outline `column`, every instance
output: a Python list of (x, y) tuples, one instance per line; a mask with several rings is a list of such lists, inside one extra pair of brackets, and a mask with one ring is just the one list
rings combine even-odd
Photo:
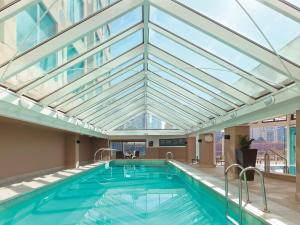
[[(224, 133), (224, 158), (225, 162), (224, 171), (230, 165), (236, 163), (236, 149), (240, 148), (239, 140), (240, 140), (239, 136), (242, 135), (242, 136), (247, 135), (249, 136), (249, 126), (234, 126), (236, 127), (225, 128)], [(232, 179), (238, 177), (237, 170), (235, 169), (230, 171), (229, 170), (228, 177)]]
[(297, 201), (300, 201), (300, 134), (300, 111), (299, 109), (296, 113), (296, 150), (296, 170), (296, 192), (295, 196)]
[(205, 134), (201, 134), (200, 137), (200, 150), (201, 148), (200, 155), (199, 166), (202, 167), (215, 167), (216, 165), (215, 159), (214, 144), (214, 137), (213, 133), (209, 133)]
[(193, 137), (188, 137), (187, 140), (187, 159), (186, 159), (188, 163), (191, 163), (193, 158), (194, 159), (195, 159), (196, 151), (196, 137), (191, 136)]
[(67, 168), (78, 168), (79, 166), (79, 143), (80, 143), (78, 134), (73, 134), (71, 133), (66, 135), (66, 140), (65, 159), (65, 164)]

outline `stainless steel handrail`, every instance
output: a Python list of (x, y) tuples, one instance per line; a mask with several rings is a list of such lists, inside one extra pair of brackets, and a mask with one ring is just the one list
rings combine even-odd
[[(241, 165), (237, 164), (233, 164), (229, 166), (228, 166), (225, 171), (225, 189), (226, 205), (226, 217), (231, 220), (232, 220), (229, 216), (228, 211), (229, 205), (228, 188), (228, 173), (230, 169), (238, 167), (239, 168), (242, 170), (244, 169)], [(250, 203), (248, 187), (247, 179), (246, 178), (246, 174), (244, 174), (244, 180), (246, 188), (246, 192), (247, 198), (246, 202), (249, 203)]]
[(174, 154), (171, 152), (167, 152), (166, 155), (166, 160), (170, 160), (168, 156), (171, 155), (171, 159), (173, 160), (174, 158)]
[(242, 223), (242, 208), (243, 210), (242, 201), (242, 178), (243, 174), (245, 178), (245, 172), (252, 170), (259, 174), (260, 178), (261, 193), (262, 195), (264, 207), (262, 211), (267, 212), (268, 212), (267, 201), (265, 186), (264, 180), (264, 176), (262, 172), (257, 168), (255, 167), (251, 167), (251, 166), (242, 170), (239, 175), (239, 224), (241, 225)]
[(100, 152), (100, 160), (102, 160), (102, 155), (103, 151), (111, 151), (116, 149), (105, 148), (101, 148), (97, 150), (96, 151), (94, 154), (94, 162), (96, 162), (96, 157), (99, 152)]
[(283, 172), (285, 173), (289, 173), (288, 163), (287, 158), (286, 158), (278, 153), (271, 149), (267, 150), (267, 151), (264, 156), (264, 166), (265, 172), (270, 172), (270, 161), (268, 152), (270, 152), (284, 160), (285, 167), (284, 165)]

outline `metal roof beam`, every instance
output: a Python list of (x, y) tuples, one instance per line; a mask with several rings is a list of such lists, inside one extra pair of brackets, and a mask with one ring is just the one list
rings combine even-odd
[(91, 15), (79, 22), (71, 26), (67, 29), (63, 31), (58, 33), (53, 37), (43, 42), (31, 49), (18, 56), (14, 60), (10, 61), (3, 65), (0, 69), (0, 74), (3, 74), (5, 71), (4, 79), (7, 79), (13, 76), (17, 73), (25, 69), (52, 53), (57, 51), (70, 43), (72, 43), (86, 34), (108, 23), (114, 19), (137, 7), (142, 4), (143, 0), (123, 0), (117, 2), (98, 12)]
[(191, 115), (197, 118), (198, 120), (203, 121), (208, 121), (208, 118), (203, 116), (199, 113), (189, 108), (185, 105), (184, 105), (175, 99), (168, 97), (170, 96), (165, 95), (162, 93), (150, 87), (149, 87), (147, 92), (150, 94), (155, 96), (163, 101), (173, 105), (175, 107), (182, 110)]
[(117, 119), (122, 116), (125, 115), (133, 110), (142, 106), (144, 106), (144, 99), (139, 99), (139, 100), (135, 102), (131, 102), (131, 103), (127, 105), (123, 108), (118, 111), (114, 112), (113, 113), (102, 120), (95, 123), (94, 126), (99, 127), (104, 127)]
[(111, 87), (111, 88), (97, 96), (96, 96), (91, 99), (72, 109), (67, 112), (67, 114), (72, 115), (77, 115), (83, 112), (88, 108), (94, 105), (112, 95), (139, 82), (143, 80), (143, 73), (139, 73), (129, 78), (118, 84)]
[(100, 115), (99, 113), (98, 116), (93, 119), (90, 123), (93, 124), (97, 124), (97, 123), (107, 119), (112, 115), (116, 113), (116, 111), (120, 111), (129, 105), (136, 102), (140, 100), (144, 97), (144, 93), (137, 95), (129, 100), (125, 101), (122, 102), (117, 104), (113, 104), (105, 109), (103, 112), (102, 110)]
[(59, 66), (49, 72), (42, 77), (27, 85), (22, 88), (18, 91), (18, 94), (23, 94), (41, 84), (56, 76), (62, 72), (66, 71), (71, 67), (77, 64), (101, 51), (117, 42), (121, 40), (127, 36), (139, 30), (143, 27), (143, 24), (139, 24), (119, 34), (110, 38), (104, 42), (92, 48), (78, 56)]
[(247, 72), (227, 61), (202, 48), (192, 43), (161, 27), (155, 24), (152, 23), (148, 25), (150, 28), (159, 33), (174, 41), (183, 46), (193, 51), (198, 54), (199, 54), (220, 65), (252, 82), (272, 92), (277, 90), (277, 89), (267, 83), (260, 80), (253, 75)]
[[(105, 73), (105, 77), (101, 79), (99, 79), (97, 83), (76, 95), (72, 97), (67, 99), (68, 96), (66, 95), (63, 97), (62, 98), (65, 98), (65, 101), (55, 108), (59, 110), (63, 108), (72, 102), (82, 97), (88, 93), (94, 90), (100, 86), (104, 85), (110, 82), (114, 79), (117, 78), (127, 72), (142, 64), (143, 62), (144, 61), (139, 61), (112, 75), (108, 74), (106, 75)], [(61, 97), (60, 100), (61, 101)], [(86, 100), (88, 100), (87, 98)]]
[(22, 11), (28, 7), (32, 5), (34, 5), (41, 1), (42, 0), (25, 0), (27, 1), (22, 0), (18, 0), (16, 1), (15, 1), (10, 4), (5, 5), (4, 7), (0, 8), (0, 23), (1, 23), (5, 20), (6, 20), (11, 17), (17, 14)]
[(161, 84), (176, 92), (180, 93), (180, 94), (185, 96), (191, 99), (196, 102), (204, 108), (208, 110), (217, 115), (221, 115), (226, 113), (226, 111), (218, 107), (203, 99), (197, 95), (187, 90), (172, 82), (161, 77), (160, 76), (149, 71), (148, 73), (149, 79), (150, 80), (156, 81), (156, 82)]
[(40, 100), (41, 104), (48, 105), (54, 102), (58, 99), (61, 98), (74, 90), (75, 90), (85, 84), (100, 77), (104, 80), (109, 76), (105, 73), (107, 73), (114, 68), (128, 61), (128, 59), (135, 58), (133, 57), (137, 56), (143, 52), (143, 45), (140, 45), (118, 57), (110, 61), (98, 68), (81, 77), (49, 95)]
[[(107, 98), (101, 100), (95, 104), (88, 108), (86, 108), (86, 110), (79, 114), (78, 115), (79, 118), (84, 119), (89, 118), (89, 119), (93, 118), (93, 114), (94, 115), (99, 111), (97, 110), (102, 110), (102, 109), (107, 107), (116, 101), (124, 98), (128, 95), (130, 95), (139, 90), (144, 89), (144, 83), (142, 82), (138, 82), (129, 87), (131, 88), (129, 90), (128, 87), (124, 87), (124, 88), (118, 91), (118, 92), (108, 96)], [(106, 90), (104, 92), (108, 91), (110, 90)]]
[[(102, 115), (106, 115), (106, 113), (108, 113), (113, 109), (117, 107), (121, 107), (124, 103), (128, 103), (129, 102), (133, 99), (135, 99), (144, 94), (144, 87), (143, 87), (139, 89), (125, 96), (124, 96), (116, 101), (113, 102), (107, 106), (99, 110), (95, 113), (90, 115), (82, 120), (85, 122), (91, 123), (95, 123), (98, 119), (99, 117), (100, 119)], [(108, 99), (108, 101), (110, 100), (112, 99)]]
[(144, 105), (140, 107), (135, 109), (128, 113), (123, 115), (114, 121), (104, 127), (101, 128), (104, 130), (108, 130), (106, 131), (112, 130), (122, 125), (128, 121), (135, 118), (136, 117), (144, 113), (145, 113), (145, 107)]
[(148, 100), (148, 103), (154, 105), (156, 105), (171, 113), (173, 112), (173, 115), (179, 118), (183, 121), (186, 121), (191, 124), (197, 124), (197, 125), (202, 121), (197, 118), (196, 118), (182, 110), (177, 108), (177, 107), (170, 104), (166, 102), (162, 101), (159, 100), (156, 95), (150, 94), (149, 91), (147, 96)]
[(154, 55), (170, 63), (171, 64), (175, 65), (188, 73), (196, 78), (201, 80), (206, 83), (216, 88), (221, 90), (225, 93), (235, 98), (238, 96), (239, 100), (246, 103), (250, 103), (254, 102), (254, 99), (238, 90), (223, 82), (217, 79), (201, 70), (196, 68), (189, 64), (162, 50), (150, 44), (149, 48), (149, 52)]
[(193, 81), (188, 79), (181, 75), (176, 73), (161, 65), (153, 61), (150, 61), (149, 63), (163, 71), (180, 80), (203, 92), (209, 95), (230, 106), (233, 108), (238, 108), (238, 106), (230, 101), (215, 93), (209, 90)]
[[(173, 0), (150, 0), (150, 3), (154, 5), (160, 9), (170, 14), (176, 18), (181, 20), (202, 31), (208, 34), (225, 43), (265, 64), (284, 74), (289, 74), (279, 61), (277, 55), (273, 52), (262, 46), (239, 34), (209, 18), (203, 15), (198, 12), (191, 10), (187, 7)], [(300, 67), (293, 63), (283, 57), (280, 58), (291, 73), (295, 78), (300, 79)]]
[[(205, 118), (209, 119), (209, 117), (215, 117), (215, 114), (211, 112), (202, 106), (198, 103), (187, 97), (173, 90), (169, 89), (154, 81), (150, 80), (149, 81), (149, 87), (168, 97), (177, 101), (185, 107), (195, 111)], [(203, 113), (197, 112), (200, 111), (205, 111), (205, 116)]]
[(170, 117), (170, 113), (168, 113), (164, 112), (161, 108), (159, 110), (158, 108), (153, 106), (150, 104), (148, 104), (147, 109), (147, 111), (151, 112), (153, 114), (172, 124), (176, 125), (176, 126), (181, 128), (182, 129), (187, 130), (191, 127), (190, 126), (189, 124), (185, 124), (180, 121), (177, 117), (175, 119), (172, 115), (172, 113)]
[(276, 0), (278, 1), (270, 0), (256, 0), (267, 6), (273, 9), (290, 18), (294, 20), (299, 23), (300, 21), (300, 15), (299, 8), (296, 8), (298, 7), (291, 4), (293, 3), (289, 3), (285, 0)]

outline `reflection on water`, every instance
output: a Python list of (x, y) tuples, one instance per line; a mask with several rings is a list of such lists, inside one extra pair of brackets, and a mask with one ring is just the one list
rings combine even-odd
[(157, 225), (161, 224), (165, 225), (172, 224), (227, 224), (224, 214), (224, 203), (215, 197), (205, 189), (200, 186), (197, 188), (192, 188), (180, 179), (173, 167), (164, 166), (127, 165), (123, 166), (112, 166), (98, 168), (95, 172), (89, 172), (85, 175), (59, 185), (41, 194), (36, 194), (24, 201), (18, 203), (14, 202), (0, 213), (0, 224), (11, 225), (31, 225), (76, 224), (85, 225), (100, 224)]

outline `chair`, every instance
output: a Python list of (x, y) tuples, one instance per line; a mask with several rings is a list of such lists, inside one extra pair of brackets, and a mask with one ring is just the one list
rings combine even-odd
[(116, 151), (116, 159), (124, 159), (124, 156), (123, 151)]
[(134, 159), (135, 158), (139, 158), (140, 154), (140, 152), (138, 151), (134, 151), (132, 158)]

